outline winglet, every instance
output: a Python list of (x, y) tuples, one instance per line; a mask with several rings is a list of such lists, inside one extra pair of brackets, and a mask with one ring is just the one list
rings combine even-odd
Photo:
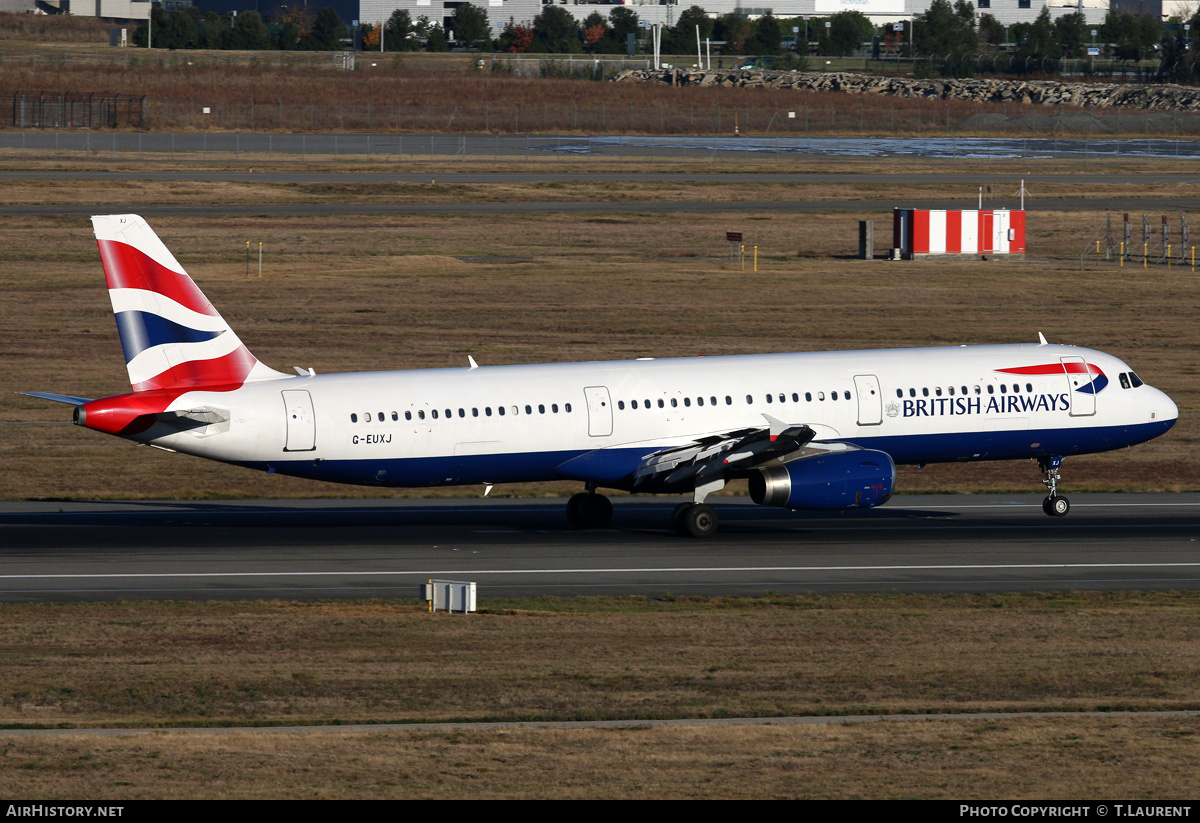
[(764, 412), (762, 416), (770, 424), (770, 440), (774, 440), (787, 429), (789, 428), (789, 425), (778, 419)]

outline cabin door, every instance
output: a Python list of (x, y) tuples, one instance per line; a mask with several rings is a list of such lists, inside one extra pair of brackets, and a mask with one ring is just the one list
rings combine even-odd
[(589, 435), (597, 437), (611, 435), (613, 430), (613, 418), (610, 395), (607, 387), (587, 387), (584, 389), (588, 415)]
[(1084, 358), (1078, 356), (1061, 358), (1064, 367), (1069, 399), (1071, 416), (1090, 416), (1096, 413), (1095, 383), (1092, 378), (1089, 367)]
[(282, 392), (286, 415), (286, 442), (284, 451), (310, 451), (315, 449), (315, 416), (310, 392), (303, 390), (290, 390)]
[(877, 378), (873, 375), (855, 375), (854, 380), (858, 403), (858, 426), (869, 426), (880, 425), (882, 421), (882, 397)]

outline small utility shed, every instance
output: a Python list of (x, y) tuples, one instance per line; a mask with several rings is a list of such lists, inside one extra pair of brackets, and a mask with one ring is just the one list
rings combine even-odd
[(905, 259), (929, 255), (954, 255), (980, 257), (992, 255), (1019, 256), (1025, 255), (1025, 211), (1004, 209), (952, 210), (895, 208), (893, 222), (893, 248), (900, 249), (900, 256)]

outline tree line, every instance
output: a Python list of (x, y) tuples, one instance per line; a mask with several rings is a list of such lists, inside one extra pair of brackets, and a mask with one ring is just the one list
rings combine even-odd
[[(824, 17), (776, 18), (768, 14), (753, 20), (734, 13), (711, 18), (699, 5), (682, 11), (676, 24), (663, 29), (663, 54), (691, 55), (697, 51), (697, 38), (721, 43), (719, 54), (775, 57), (779, 68), (806, 69), (806, 55), (851, 56), (868, 44), (873, 55), (917, 58), (915, 73), (969, 76), (984, 57), (1006, 54), (1010, 70), (1042, 70), (1048, 60), (1085, 57), (1094, 45), (1109, 59), (1136, 61), (1158, 58), (1163, 78), (1192, 81), (1200, 70), (1200, 52), (1190, 33), (1200, 31), (1200, 10), (1186, 20), (1174, 19), (1163, 25), (1156, 17), (1109, 13), (1104, 23), (1093, 27), (1079, 11), (1052, 19), (1048, 8), (1043, 8), (1035, 21), (1004, 26), (988, 12), (978, 15), (969, 0), (933, 0), (927, 11), (907, 22), (876, 27), (859, 11), (847, 11)], [(447, 51), (455, 44), (483, 51), (546, 54), (624, 54), (630, 34), (643, 45), (647, 37), (632, 6), (615, 6), (606, 14), (596, 10), (580, 22), (560, 5), (546, 5), (533, 21), (518, 23), (511, 19), (494, 33), (484, 7), (463, 2), (444, 23), (396, 9), (382, 26), (360, 25), (361, 47), (389, 51)], [(155, 8), (151, 13), (152, 36), (144, 23), (134, 31), (135, 45), (169, 48), (257, 50), (338, 50), (346, 47), (351, 34), (333, 8), (325, 7), (313, 16), (303, 7), (279, 7), (269, 26), (256, 11), (235, 15), (201, 14), (194, 7), (182, 6), (171, 11)]]

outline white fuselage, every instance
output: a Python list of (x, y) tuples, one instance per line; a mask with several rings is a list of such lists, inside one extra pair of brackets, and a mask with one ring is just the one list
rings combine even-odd
[[(336, 374), (252, 382), (230, 392), (185, 392), (169, 406), (175, 411), (203, 407), (226, 411), (229, 421), (169, 435), (157, 427), (136, 438), (183, 452), (274, 471), (342, 482), (418, 486), (571, 478), (618, 487), (643, 454), (710, 435), (766, 425), (769, 418), (814, 429), (816, 443), (843, 443), (886, 451), (896, 463), (1005, 459), (1102, 451), (1140, 443), (1168, 430), (1178, 416), (1175, 404), (1162, 392), (1147, 385), (1128, 385), (1129, 366), (1104, 352), (1066, 346), (1032, 344), (643, 360)], [(1084, 373), (1051, 369), (1064, 361), (1085, 363)]]

